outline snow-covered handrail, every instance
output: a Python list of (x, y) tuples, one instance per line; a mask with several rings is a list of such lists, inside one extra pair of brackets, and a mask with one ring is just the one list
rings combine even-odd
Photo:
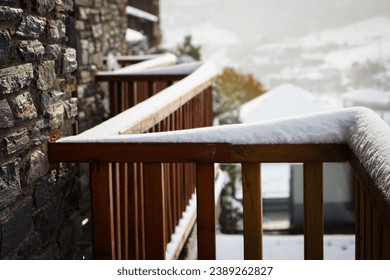
[(176, 56), (172, 54), (168, 53), (162, 55), (156, 56), (138, 63), (134, 64), (112, 71), (102, 71), (98, 73), (97, 78), (98, 80), (100, 75), (101, 76), (108, 76), (113, 75), (130, 73), (134, 73), (138, 71), (143, 71), (143, 70), (172, 65), (176, 64), (178, 60)]
[(122, 134), (137, 133), (142, 133), (163, 119), (186, 103), (203, 90), (209, 87), (212, 83), (217, 75), (217, 71), (214, 65), (210, 63), (205, 63), (199, 67), (190, 75), (179, 81), (143, 102), (96, 126), (76, 136), (72, 136), (61, 139), (57, 142), (61, 143), (82, 142), (95, 139), (95, 141), (99, 141), (107, 136), (112, 136)]
[[(198, 247), (200, 258), (215, 258), (215, 239), (212, 235), (215, 218), (206, 209), (210, 209), (214, 199), (211, 191), (214, 179), (212, 165), (216, 162), (241, 163), (243, 167), (244, 205), (244, 223), (248, 225), (244, 233), (246, 258), (262, 258), (262, 235), (261, 231), (262, 217), (255, 213), (261, 213), (260, 171), (260, 162), (304, 162), (305, 202), (305, 258), (323, 258), (322, 164), (326, 162), (342, 162), (349, 161), (359, 180), (356, 211), (357, 258), (390, 258), (390, 127), (369, 109), (357, 107), (299, 117), (266, 122), (215, 127), (137, 135), (124, 135), (117, 129), (103, 136), (85, 135), (77, 139), (68, 139), (58, 143), (56, 152), (66, 161), (87, 161), (93, 158), (99, 158), (102, 162), (113, 161), (153, 163), (160, 162), (197, 162), (197, 204), (202, 206), (198, 211)], [(73, 146), (79, 152), (75, 155), (67, 156), (65, 151)], [(104, 150), (110, 149), (110, 153), (100, 152), (99, 149)], [(248, 211), (245, 205), (251, 205)]]

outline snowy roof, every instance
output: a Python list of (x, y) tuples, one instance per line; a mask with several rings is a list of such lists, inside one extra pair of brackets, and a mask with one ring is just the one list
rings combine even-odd
[(361, 89), (345, 93), (342, 96), (345, 106), (364, 106), (368, 107), (372, 109), (377, 109), (390, 110), (390, 92), (386, 92), (381, 90), (368, 88), (364, 88), (366, 89)]
[(158, 21), (158, 17), (152, 14), (139, 9), (131, 6), (127, 6), (126, 9), (126, 14), (129, 15), (144, 19), (145, 19), (149, 21), (156, 22)]
[(295, 116), (305, 114), (327, 111), (331, 109), (328, 105), (325, 104), (318, 98), (311, 93), (298, 86), (290, 84), (283, 84), (276, 87), (262, 95), (251, 100), (240, 107), (240, 119), (242, 123), (270, 120), (275, 119)]
[(127, 42), (131, 43), (135, 43), (140, 42), (144, 40), (145, 40), (145, 36), (141, 33), (135, 30), (128, 28), (127, 27), (125, 37)]

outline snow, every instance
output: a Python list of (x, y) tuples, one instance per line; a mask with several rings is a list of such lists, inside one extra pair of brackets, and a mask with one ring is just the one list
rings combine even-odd
[[(196, 217), (196, 194), (194, 193), (191, 198), (187, 206), (185, 211), (182, 213), (182, 217), (176, 227), (174, 232), (171, 237), (171, 241), (167, 244), (166, 253), (166, 259), (173, 259), (175, 256), (176, 250), (180, 244), (180, 243), (185, 232), (189, 228), (192, 219)], [(227, 173), (218, 168), (217, 169), (217, 178), (215, 184), (215, 204), (216, 206), (221, 192), (227, 180), (229, 180)]]
[[(217, 75), (217, 71), (213, 64), (209, 63), (205, 63), (195, 71), (195, 72), (171, 86), (165, 89), (158, 94), (153, 96), (146, 101), (139, 104), (123, 112), (101, 124), (78, 135), (61, 139), (59, 142), (90, 142), (111, 141), (112, 137), (118, 137), (117, 135), (133, 127), (149, 117), (153, 114), (156, 114), (174, 102), (181, 99), (187, 94), (211, 79)], [(119, 136), (122, 140), (125, 135)], [(117, 73), (121, 70), (118, 70), (113, 73)], [(148, 63), (149, 61), (144, 62)]]
[(170, 260), (174, 258), (175, 256), (176, 250), (178, 247), (182, 239), (184, 234), (189, 227), (193, 218), (196, 216), (196, 194), (193, 194), (186, 208), (185, 212), (182, 213), (182, 217), (179, 221), (178, 225), (176, 225), (175, 230), (171, 237), (171, 241), (167, 244), (166, 251), (166, 259)]
[[(264, 260), (304, 260), (304, 237), (301, 235), (263, 235), (263, 254)], [(329, 260), (350, 260), (355, 259), (355, 239), (354, 235), (324, 235), (324, 259)], [(229, 235), (217, 234), (216, 238), (217, 256), (217, 260), (243, 260), (243, 235)]]
[(161, 67), (171, 65), (173, 65), (177, 63), (177, 57), (174, 55), (170, 53), (165, 53), (167, 54), (157, 56), (151, 59), (144, 61), (131, 65), (121, 68), (111, 72), (107, 72), (103, 71), (98, 73), (101, 74), (130, 74), (141, 71), (144, 71), (148, 69), (152, 69), (157, 67)]
[(156, 22), (158, 21), (158, 17), (152, 14), (139, 9), (131, 6), (127, 6), (126, 9), (126, 14), (132, 16), (133, 16), (151, 21), (152, 22)]
[(137, 43), (142, 41), (145, 40), (146, 36), (141, 33), (135, 30), (128, 28), (127, 27), (125, 37), (127, 42), (130, 43)]
[(318, 98), (309, 92), (297, 86), (290, 84), (283, 84), (276, 87), (262, 95), (242, 105), (240, 109), (240, 119), (242, 123), (245, 123), (257, 121), (262, 121), (305, 114), (325, 111), (330, 110), (330, 106), (326, 105)]

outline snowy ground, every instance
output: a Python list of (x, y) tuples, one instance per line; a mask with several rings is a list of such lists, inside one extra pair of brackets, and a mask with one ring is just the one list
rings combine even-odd
[[(304, 240), (302, 235), (265, 235), (263, 238), (263, 252), (265, 260), (304, 260), (304, 249), (303, 244)], [(348, 260), (355, 259), (355, 239), (354, 235), (325, 235), (324, 240), (324, 259), (329, 260)], [(217, 253), (217, 259), (222, 260), (243, 260), (243, 235), (232, 235), (218, 234), (216, 239)]]

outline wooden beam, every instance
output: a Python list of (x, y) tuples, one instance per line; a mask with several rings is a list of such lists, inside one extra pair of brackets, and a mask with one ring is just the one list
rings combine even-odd
[(158, 163), (143, 164), (144, 186), (145, 216), (145, 254), (146, 259), (159, 260), (165, 259), (166, 251), (166, 226), (165, 203), (163, 172), (162, 164)]
[(196, 174), (197, 196), (197, 228), (198, 250), (198, 259), (203, 260), (212, 260), (216, 259), (216, 252), (215, 211), (214, 188), (214, 164), (202, 163), (196, 165)]
[(262, 244), (263, 228), (262, 224), (263, 218), (261, 184), (261, 175), (260, 164), (257, 163), (253, 164), (242, 164), (243, 195), (244, 209), (244, 259), (249, 260), (259, 260), (263, 258), (263, 248)]
[(323, 167), (322, 163), (304, 163), (304, 248), (305, 259), (314, 260), (323, 259), (323, 242), (324, 228), (323, 205)]
[(91, 164), (90, 167), (91, 185), (92, 207), (93, 242), (93, 246), (94, 258), (103, 260), (110, 259), (116, 259), (115, 248), (114, 214), (113, 203), (112, 167), (110, 163), (103, 163), (99, 164)]

